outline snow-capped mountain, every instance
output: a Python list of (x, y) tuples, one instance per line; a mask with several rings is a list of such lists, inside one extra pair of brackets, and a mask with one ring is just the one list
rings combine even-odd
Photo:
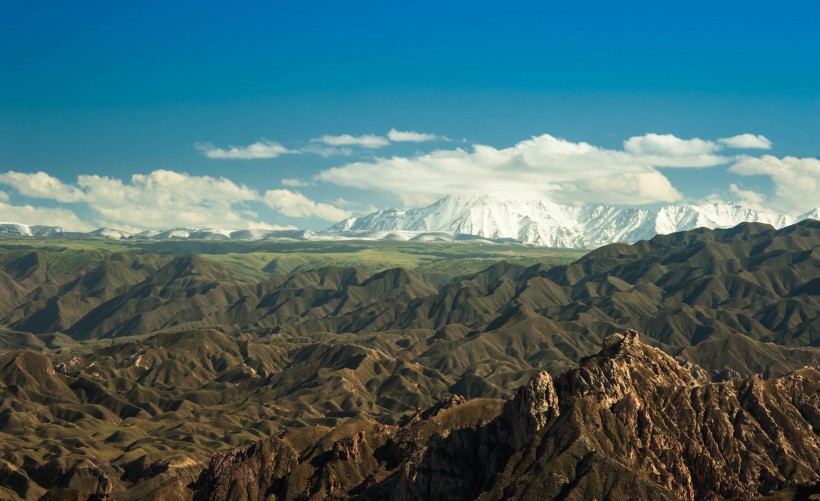
[(57, 237), (81, 239), (140, 240), (247, 240), (262, 240), (266, 239), (283, 240), (309, 240), (317, 238), (317, 234), (311, 230), (291, 229), (270, 230), (266, 229), (251, 229), (239, 230), (204, 228), (176, 228), (164, 230), (148, 230), (137, 233), (133, 233), (122, 230), (103, 227), (89, 232), (76, 232), (64, 231), (61, 227), (32, 225), (10, 222), (0, 224), (0, 238), (31, 237)]
[(810, 217), (816, 218), (820, 211), (816, 209), (796, 218), (791, 216), (767, 213), (729, 203), (715, 203), (703, 205), (670, 205), (655, 209), (633, 208), (619, 208), (603, 204), (590, 204), (579, 206), (562, 205), (546, 200), (519, 200), (505, 197), (479, 196), (457, 197), (450, 195), (426, 207), (406, 210), (392, 209), (378, 211), (363, 217), (346, 219), (329, 228), (327, 232), (354, 235), (358, 232), (443, 232), (475, 235), (491, 239), (515, 239), (523, 242), (547, 246), (580, 248), (616, 242), (631, 243), (658, 235), (700, 227), (715, 228), (728, 228), (743, 222), (763, 222), (779, 228)]
[(29, 225), (11, 222), (0, 222), (0, 236), (31, 236), (40, 237), (61, 235), (63, 232), (62, 228), (57, 226)]
[(85, 234), (90, 238), (98, 238), (118, 240), (128, 238), (132, 235), (130, 233), (120, 230), (108, 228), (103, 227), (92, 231)]
[(658, 235), (700, 227), (715, 228), (730, 228), (742, 222), (761, 222), (780, 228), (805, 219), (820, 219), (820, 207), (797, 217), (764, 212), (725, 202), (700, 205), (670, 205), (658, 208), (622, 208), (601, 204), (590, 204), (579, 206), (562, 205), (546, 200), (522, 200), (506, 197), (481, 196), (463, 197), (450, 196), (423, 208), (381, 210), (359, 218), (348, 218), (319, 233), (310, 230), (292, 229), (269, 230), (265, 229), (232, 230), (208, 228), (178, 228), (132, 233), (116, 229), (102, 228), (88, 232), (68, 232), (57, 226), (43, 226), (14, 223), (0, 223), (0, 238), (56, 237), (82, 239), (153, 240), (214, 240), (227, 241), (250, 240), (398, 240), (420, 242), (505, 242), (514, 241), (545, 246), (575, 248), (594, 247), (616, 242), (631, 243)]

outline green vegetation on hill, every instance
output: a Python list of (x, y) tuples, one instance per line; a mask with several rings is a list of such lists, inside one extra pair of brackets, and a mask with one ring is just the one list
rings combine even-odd
[(17, 256), (35, 249), (43, 252), (49, 264), (48, 274), (50, 278), (77, 271), (109, 254), (123, 252), (145, 255), (174, 256), (195, 254), (226, 267), (239, 279), (255, 281), (328, 266), (355, 267), (369, 274), (392, 268), (402, 267), (433, 283), (443, 283), (457, 276), (477, 272), (500, 260), (526, 265), (538, 263), (567, 264), (584, 255), (587, 251), (575, 249), (558, 249), (516, 244), (497, 244), (465, 242), (329, 241), (239, 241), (231, 242), (198, 240), (184, 241), (159, 241), (73, 240), (40, 238), (0, 240), (0, 265)]

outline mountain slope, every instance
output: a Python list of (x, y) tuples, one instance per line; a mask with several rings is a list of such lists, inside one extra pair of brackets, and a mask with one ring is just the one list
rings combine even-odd
[[(789, 369), (784, 348), (816, 347), (820, 334), (820, 266), (820, 223), (809, 220), (780, 230), (758, 223), (746, 223), (729, 230), (696, 230), (661, 236), (634, 245), (614, 244), (597, 249), (569, 266), (498, 264), (436, 287), (399, 268), (369, 276), (352, 268), (327, 267), (258, 282), (237, 279), (223, 266), (194, 256), (178, 257), (120, 254), (70, 274), (46, 279), (47, 257), (37, 251), (18, 253), (0, 269), (0, 304), (10, 311), (0, 319), (10, 328), (42, 335), (63, 331), (77, 340), (142, 335), (158, 331), (217, 327), (228, 332), (278, 333), (283, 336), (341, 335), (414, 330), (440, 337), (415, 347), (411, 357), (429, 357), (430, 365), (480, 377), (488, 361), (506, 361), (507, 367), (482, 381), (505, 388), (524, 376), (520, 371), (529, 366), (560, 370), (590, 353), (606, 333), (632, 327), (639, 328), (670, 354), (707, 341), (718, 343), (738, 333), (751, 341), (731, 346), (744, 352), (757, 351), (762, 355), (755, 370), (774, 375)], [(705, 350), (689, 350), (687, 356), (718, 371), (725, 365), (746, 375), (752, 366), (735, 356), (716, 358)], [(814, 354), (792, 352), (793, 360), (811, 360)], [(776, 342), (774, 351), (758, 344)]]
[(194, 486), (197, 500), (292, 498), (331, 499), (651, 499), (747, 499), (799, 486), (809, 489), (820, 480), (820, 438), (816, 433), (820, 411), (820, 372), (807, 368), (768, 382), (757, 376), (720, 383), (699, 382), (686, 368), (664, 353), (639, 342), (634, 331), (607, 337), (600, 352), (553, 381), (547, 373), (538, 373), (508, 401), (448, 399), (403, 420), (397, 428), (354, 419), (335, 429), (307, 431), (280, 434), (236, 452), (215, 457)]
[[(816, 374), (803, 366), (820, 367), (820, 222), (809, 220), (778, 230), (761, 223), (745, 223), (730, 229), (684, 231), (636, 243), (605, 245), (569, 265), (499, 263), (435, 287), (400, 267), (371, 274), (353, 268), (327, 267), (260, 281), (234, 278), (231, 269), (200, 257), (133, 253), (112, 254), (63, 274), (55, 264), (65, 251), (21, 249), (0, 254), (0, 304), (8, 309), (0, 329), (0, 488), (11, 486), (23, 497), (36, 500), (44, 489), (69, 488), (127, 499), (159, 498), (158, 488), (183, 493), (215, 453), (233, 451), (275, 434), (296, 453), (273, 440), (260, 448), (289, 458), (263, 490), (283, 488), (285, 475), (295, 497), (302, 492), (386, 495), (386, 491), (427, 498), (433, 485), (451, 497), (523, 497), (542, 491), (572, 499), (610, 494), (657, 498), (741, 497), (809, 480), (814, 456), (792, 440), (812, 445), (793, 410), (818, 429)], [(544, 415), (508, 414), (503, 402), (542, 369), (546, 371), (522, 392), (536, 400), (516, 400), (517, 409), (542, 408)], [(630, 341), (623, 346), (610, 334), (639, 328), (648, 347)], [(659, 454), (643, 440), (669, 445), (675, 457)], [(681, 422), (699, 423), (701, 434), (686, 438)], [(790, 463), (772, 444), (795, 452)], [(266, 463), (250, 449), (238, 455)], [(557, 426), (550, 438), (532, 434)], [(782, 424), (783, 439), (766, 415)], [(763, 383), (753, 372), (778, 380)], [(528, 474), (536, 471), (551, 471), (549, 477)]]
[(727, 203), (717, 203), (705, 205), (670, 205), (656, 209), (618, 208), (601, 204), (589, 204), (581, 206), (566, 206), (543, 200), (519, 200), (503, 197), (483, 196), (461, 197), (449, 196), (423, 208), (404, 210), (392, 209), (379, 211), (359, 218), (350, 218), (340, 222), (328, 229), (329, 233), (397, 231), (461, 233), (496, 239), (507, 238), (545, 246), (578, 248), (617, 242), (631, 243), (658, 235), (700, 227), (713, 228), (728, 228), (743, 222), (762, 222), (779, 228), (810, 217), (816, 210), (798, 218), (767, 213)]

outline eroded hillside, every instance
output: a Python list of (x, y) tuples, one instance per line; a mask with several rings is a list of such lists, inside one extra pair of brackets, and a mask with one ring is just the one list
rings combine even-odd
[[(729, 230), (700, 230), (656, 237), (649, 241), (601, 248), (568, 265), (500, 263), (436, 286), (401, 268), (370, 274), (351, 268), (325, 267), (259, 281), (240, 276), (216, 261), (194, 256), (111, 253), (58, 275), (51, 253), (18, 251), (0, 261), (0, 313), (5, 330), (0, 333), (0, 485), (23, 498), (35, 499), (50, 489), (69, 488), (134, 500), (161, 487), (185, 496), (215, 453), (235, 450), (275, 435), (281, 441), (262, 444), (292, 458), (276, 465), (281, 493), (397, 494), (426, 497), (420, 485), (396, 484), (399, 465), (448, 462), (462, 449), (422, 458), (427, 438), (386, 454), (385, 445), (435, 417), (453, 407), (458, 424), (429, 428), (430, 436), (451, 435), (450, 429), (473, 429), (454, 435), (471, 444), (493, 444), (492, 465), (465, 463), (463, 475), (496, 479), (467, 487), (447, 480), (454, 492), (495, 497), (524, 496), (546, 477), (526, 477), (525, 470), (553, 471), (555, 488), (573, 498), (605, 489), (637, 489), (648, 496), (698, 498), (707, 491), (730, 499), (809, 482), (817, 459), (792, 442), (808, 429), (815, 441), (818, 422), (816, 376), (807, 367), (820, 367), (820, 222), (808, 221), (776, 231), (767, 225), (745, 224)], [(561, 402), (527, 423), (498, 425), (516, 400), (504, 404), (528, 381)], [(601, 346), (611, 333), (639, 329), (643, 340), (613, 359)], [(560, 423), (590, 449), (562, 455), (571, 444), (533, 436)], [(366, 457), (354, 467), (341, 460), (335, 477), (322, 470), (332, 457)], [(469, 434), (486, 429), (511, 436), (490, 443)], [(687, 423), (705, 419), (700, 436), (686, 441)], [(711, 478), (721, 468), (738, 474), (715, 484)], [(792, 463), (770, 450), (774, 445), (791, 450)], [(428, 464), (414, 478), (443, 474)], [(679, 464), (656, 452), (664, 447), (674, 451)], [(631, 387), (640, 376), (653, 393)], [(199, 494), (213, 491), (200, 478)], [(804, 429), (783, 427), (803, 419)], [(799, 414), (777, 414), (790, 406)], [(336, 453), (334, 443), (349, 438)], [(610, 453), (623, 455), (614, 465)]]

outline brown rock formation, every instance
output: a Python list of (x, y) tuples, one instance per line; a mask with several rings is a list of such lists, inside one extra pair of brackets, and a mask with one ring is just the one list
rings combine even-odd
[(271, 492), (279, 491), (284, 487), (283, 480), (297, 464), (298, 456), (289, 445), (274, 437), (246, 447), (238, 452), (215, 457), (197, 484), (199, 494), (196, 499), (264, 499)]
[[(214, 461), (197, 486), (197, 499), (263, 499), (270, 494), (279, 499), (377, 498), (410, 499), (590, 499), (594, 498), (711, 499), (746, 499), (802, 485), (810, 490), (820, 479), (820, 372), (807, 368), (767, 382), (758, 376), (718, 383), (704, 383), (695, 379), (687, 368), (659, 350), (641, 343), (635, 330), (606, 337), (600, 354), (583, 360), (579, 367), (560, 376), (555, 382), (544, 372), (538, 372), (501, 408), (492, 401), (450, 399), (426, 411), (420, 411), (393, 430), (358, 421), (335, 430), (298, 455), (279, 438)], [(233, 498), (230, 489), (240, 478), (245, 485), (260, 486)]]

